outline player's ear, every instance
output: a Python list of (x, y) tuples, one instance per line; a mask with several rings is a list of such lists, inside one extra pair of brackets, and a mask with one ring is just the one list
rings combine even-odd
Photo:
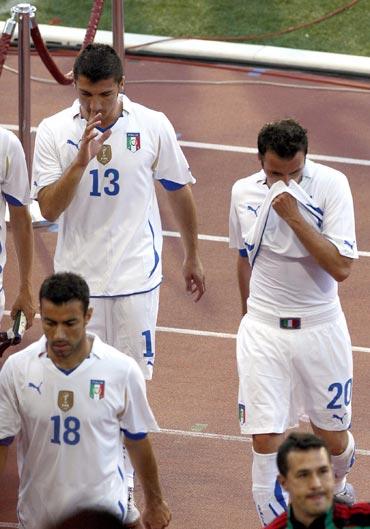
[(85, 317), (85, 324), (87, 325), (90, 320), (92, 316), (93, 311), (93, 307), (89, 307), (86, 312)]
[(124, 93), (125, 83), (125, 76), (122, 76), (122, 79), (119, 84), (119, 91), (120, 93)]
[(280, 484), (284, 489), (285, 490), (287, 490), (286, 486), (287, 484), (286, 476), (285, 478), (282, 474), (278, 474), (277, 479)]

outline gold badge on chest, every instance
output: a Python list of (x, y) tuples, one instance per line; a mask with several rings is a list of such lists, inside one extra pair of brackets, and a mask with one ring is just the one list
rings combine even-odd
[(98, 154), (97, 153), (97, 158), (98, 162), (104, 165), (106, 165), (112, 158), (112, 151), (111, 146), (107, 144), (103, 144)]
[(65, 412), (70, 410), (73, 407), (74, 403), (74, 394), (72, 391), (62, 390), (58, 392), (58, 406), (61, 410)]

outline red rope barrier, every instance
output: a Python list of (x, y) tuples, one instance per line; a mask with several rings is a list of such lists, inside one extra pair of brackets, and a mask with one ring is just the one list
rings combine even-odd
[(7, 55), (11, 40), (11, 35), (9, 34), (3, 33), (0, 40), (0, 77), (3, 70), (3, 68)]
[[(33, 17), (32, 22), (31, 35), (32, 39), (42, 61), (48, 70), (57, 82), (62, 85), (67, 85), (72, 84), (73, 79), (64, 75), (57, 66), (47, 48), (45, 45), (38, 27), (35, 17)], [(94, 40), (104, 4), (104, 0), (95, 0), (92, 9), (88, 25), (81, 50), (84, 48)]]

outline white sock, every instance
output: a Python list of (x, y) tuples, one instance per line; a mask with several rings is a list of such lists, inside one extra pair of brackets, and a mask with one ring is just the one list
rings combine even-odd
[(252, 475), (252, 491), (258, 514), (263, 526), (268, 524), (287, 509), (288, 501), (288, 495), (282, 488), (277, 478), (278, 472), (276, 461), (276, 453), (268, 454), (259, 454), (252, 449), (253, 454)]
[(343, 491), (345, 487), (346, 483), (346, 477), (355, 461), (355, 442), (353, 436), (349, 430), (347, 431), (348, 437), (348, 443), (346, 449), (340, 454), (331, 456), (335, 478), (334, 494), (336, 494)]

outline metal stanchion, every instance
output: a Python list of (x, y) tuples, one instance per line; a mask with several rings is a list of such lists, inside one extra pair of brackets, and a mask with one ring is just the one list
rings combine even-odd
[(31, 173), (31, 132), (30, 134), (31, 124), (30, 112), (31, 106), (30, 81), (30, 17), (34, 15), (36, 8), (30, 4), (22, 3), (13, 7), (11, 11), (13, 16), (18, 16), (18, 67), (19, 71), (18, 82), (19, 91), (18, 95), (19, 109), (19, 137), (24, 149), (29, 176)]
[(113, 43), (113, 47), (121, 59), (123, 66), (125, 72), (125, 66), (124, 59), (125, 61), (124, 39), (124, 0), (112, 0), (112, 21)]

